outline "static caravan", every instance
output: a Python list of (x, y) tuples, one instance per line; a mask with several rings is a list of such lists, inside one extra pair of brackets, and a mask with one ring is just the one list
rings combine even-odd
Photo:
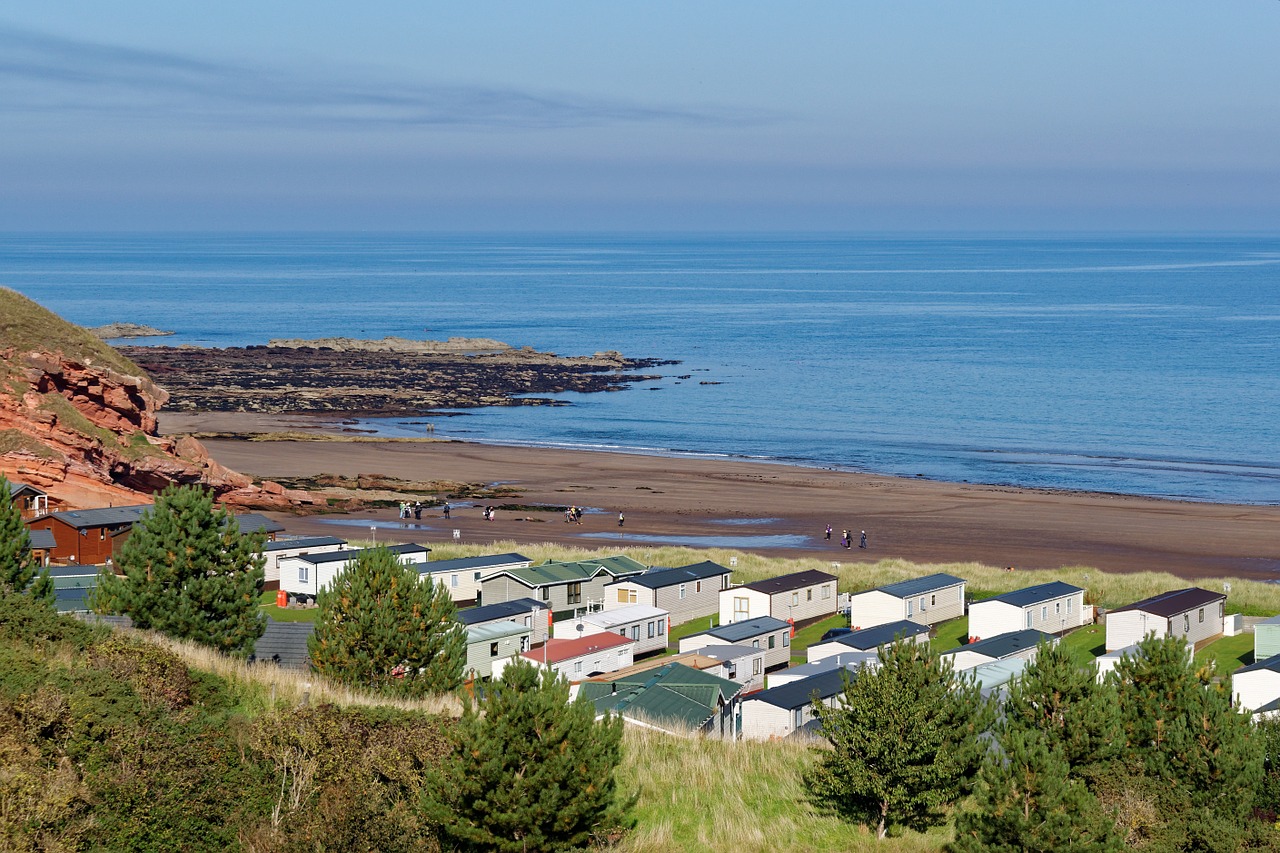
[(792, 624), (835, 614), (837, 607), (837, 578), (825, 572), (810, 570), (772, 578), (722, 590), (719, 594), (719, 617), (721, 625), (768, 616), (778, 619), (791, 620)]
[(1197, 588), (1186, 588), (1160, 594), (1112, 611), (1106, 615), (1106, 649), (1110, 651), (1136, 644), (1150, 633), (1157, 637), (1181, 636), (1192, 646), (1223, 634), (1225, 594)]
[(1014, 591), (972, 603), (969, 608), (969, 636), (980, 639), (1031, 629), (1059, 635), (1085, 624), (1084, 589), (1062, 582), (1051, 582)]
[(722, 669), (714, 674), (741, 684), (745, 695), (765, 688), (765, 650), (747, 645), (715, 645), (702, 647), (694, 654), (722, 662)]
[(666, 650), (668, 642), (667, 630), (668, 622), (668, 613), (660, 608), (637, 604), (619, 608), (579, 614), (573, 618), (556, 622), (553, 627), (553, 636), (557, 639), (567, 639), (599, 633), (608, 632), (629, 638), (635, 642), (633, 652), (636, 656)]
[(502, 570), (528, 567), (533, 561), (518, 553), (503, 554), (423, 562), (413, 566), (424, 580), (428, 577), (447, 588), (454, 602), (460, 604), (484, 603), (481, 599), (481, 582), (483, 578)]
[(644, 565), (628, 557), (619, 555), (600, 559), (571, 562), (550, 561), (538, 566), (500, 570), (484, 576), (481, 581), (481, 600), (487, 604), (499, 603), (518, 598), (534, 598), (547, 604), (558, 618), (571, 617), (576, 610), (592, 604), (601, 605), (605, 597), (605, 586), (619, 579), (640, 574), (646, 570)]
[(964, 616), (966, 580), (944, 573), (937, 573), (892, 584), (853, 594), (850, 599), (850, 624), (856, 630), (906, 620), (928, 626)]
[(767, 616), (755, 619), (719, 626), (700, 633), (682, 638), (679, 643), (679, 652), (692, 652), (711, 645), (744, 645), (765, 650), (765, 670), (788, 665), (790, 661), (790, 638), (791, 626), (784, 621)]
[(1254, 627), (1254, 661), (1260, 661), (1280, 653), (1280, 616), (1274, 616), (1257, 623)]
[(669, 663), (654, 670), (586, 682), (579, 686), (579, 696), (594, 703), (598, 717), (607, 712), (620, 715), (627, 723), (679, 735), (699, 734), (729, 740), (736, 739), (742, 689), (741, 684), (677, 663)]
[(767, 688), (774, 688), (833, 670), (842, 669), (853, 671), (865, 667), (874, 669), (879, 667), (879, 658), (875, 652), (859, 652), (849, 651), (844, 653), (824, 658), (817, 662), (794, 665), (771, 673), (767, 679)]
[(1242, 709), (1270, 714), (1277, 710), (1273, 706), (1280, 698), (1280, 655), (1275, 655), (1236, 670), (1232, 676), (1232, 689), (1237, 706)]
[(91, 609), (89, 603), (89, 596), (97, 588), (99, 574), (106, 566), (70, 564), (59, 566), (49, 566), (47, 570), (54, 587), (55, 609), (61, 613), (89, 613)]
[(464, 676), (471, 679), (483, 679), (493, 677), (495, 662), (504, 662), (530, 649), (531, 628), (512, 621), (499, 621), (466, 628), (467, 640), (467, 655)]
[(744, 739), (763, 740), (787, 737), (815, 719), (814, 706), (815, 692), (820, 703), (830, 707), (835, 707), (848, 679), (856, 677), (856, 673), (842, 668), (825, 672), (811, 677), (762, 691), (746, 698), (742, 707), (742, 735)]
[[(622, 669), (634, 665), (634, 641), (611, 633), (602, 633), (573, 639), (549, 639), (541, 648), (523, 653), (522, 657), (539, 666), (548, 668), (574, 682)], [(500, 674), (500, 666), (495, 666), (495, 678)]]
[(696, 618), (713, 616), (718, 612), (720, 591), (729, 588), (732, 570), (711, 561), (702, 562), (676, 568), (654, 567), (641, 574), (623, 578), (605, 586), (604, 606), (606, 610), (638, 604), (661, 608), (670, 612), (671, 625), (679, 625)]
[[(378, 549), (351, 549), (339, 551), (305, 554), (280, 559), (280, 588), (291, 596), (312, 599), (331, 585), (335, 577), (362, 554), (371, 553)], [(384, 546), (382, 550), (389, 551), (406, 566), (425, 561), (429, 548), (414, 543)]]
[(503, 603), (458, 610), (456, 614), (456, 619), (468, 628), (499, 622), (510, 621), (520, 624), (530, 629), (532, 644), (536, 645), (545, 641), (549, 633), (550, 611), (544, 603), (526, 598)]
[(981, 640), (943, 652), (942, 655), (952, 659), (955, 670), (960, 671), (967, 670), (996, 661), (1018, 658), (1034, 661), (1039, 643), (1045, 641), (1056, 644), (1057, 640), (1050, 635), (1038, 630), (1031, 629), (1011, 632)]
[(826, 641), (810, 645), (807, 650), (807, 659), (810, 664), (832, 656), (852, 652), (867, 652), (875, 654), (881, 646), (902, 640), (923, 643), (929, 642), (930, 628), (917, 622), (902, 620), (856, 631)]
[(276, 590), (280, 588), (280, 560), (283, 558), (307, 555), (313, 553), (326, 553), (345, 550), (348, 544), (346, 540), (331, 536), (318, 536), (314, 537), (290, 537), (277, 539), (266, 542), (263, 549), (264, 561), (264, 590)]

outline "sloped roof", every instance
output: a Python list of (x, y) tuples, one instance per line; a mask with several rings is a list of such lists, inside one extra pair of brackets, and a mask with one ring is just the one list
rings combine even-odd
[(786, 621), (772, 617), (759, 617), (754, 619), (742, 621), (716, 627), (700, 634), (710, 636), (731, 644), (779, 630), (789, 630), (790, 626)]
[(136, 523), (143, 513), (151, 508), (151, 504), (96, 508), (77, 510), (69, 510), (52, 513), (45, 517), (58, 520), (76, 529), (125, 525)]
[(827, 641), (838, 643), (860, 651), (872, 650), (891, 643), (898, 639), (913, 637), (930, 631), (928, 626), (907, 620), (893, 622), (856, 631)]
[(1193, 587), (1161, 593), (1110, 612), (1140, 611), (1163, 617), (1169, 617), (1225, 599), (1226, 594)]
[(676, 663), (669, 663), (655, 670), (635, 673), (625, 677), (582, 683), (579, 694), (595, 704), (598, 713), (606, 711), (667, 724), (689, 731), (697, 731), (716, 715), (720, 706), (739, 694), (743, 688), (741, 684)]
[(635, 641), (610, 633), (601, 633), (570, 639), (548, 639), (542, 648), (525, 652), (523, 656), (537, 663), (545, 662), (549, 664), (559, 663), (600, 651), (614, 649), (628, 645), (633, 645)]
[(799, 589), (824, 583), (837, 581), (836, 576), (817, 570), (807, 570), (745, 584), (742, 588), (749, 589), (771, 595)]
[(777, 687), (768, 689), (747, 697), (746, 701), (759, 701), (776, 707), (791, 710), (809, 705), (815, 692), (823, 699), (829, 698), (841, 692), (846, 679), (851, 680), (856, 677), (856, 672), (843, 668), (839, 668), (824, 672)]
[(501, 621), (466, 627), (467, 643), (490, 642), (505, 637), (531, 633), (531, 628), (519, 624), (513, 621)]
[(552, 586), (561, 584), (587, 581), (601, 573), (606, 573), (614, 577), (637, 574), (646, 570), (644, 565), (628, 557), (620, 555), (601, 559), (572, 562), (549, 561), (539, 566), (509, 569), (496, 573), (492, 577), (506, 575), (530, 587)]
[(21, 492), (29, 492), (36, 495), (47, 495), (45, 491), (31, 485), (17, 481), (12, 480), (8, 480), (9, 491), (11, 499), (18, 496)]
[(258, 531), (273, 533), (285, 531), (284, 525), (258, 513), (244, 513), (233, 516), (241, 532), (245, 534)]
[(284, 668), (306, 670), (310, 668), (308, 640), (314, 631), (315, 625), (310, 622), (296, 622), (278, 621), (268, 618), (266, 628), (262, 636), (254, 644), (253, 655), (258, 662), (267, 663), (275, 663)]
[(465, 625), (472, 625), (499, 619), (507, 619), (517, 616), (523, 616), (531, 614), (534, 609), (544, 610), (548, 609), (547, 603), (530, 598), (521, 598), (510, 601), (475, 607), (457, 611), (456, 618)]
[(51, 565), (45, 568), (55, 581), (61, 578), (73, 578), (96, 577), (104, 566), (93, 564), (70, 564), (66, 565)]
[(1036, 629), (1025, 629), (994, 636), (942, 652), (943, 656), (967, 651), (976, 653), (999, 660), (1030, 648), (1036, 647), (1040, 642), (1054, 639), (1049, 635)]
[(1006, 684), (1020, 676), (1025, 668), (1031, 662), (1024, 658), (1013, 658), (997, 660), (979, 665), (970, 670), (975, 680), (976, 685), (984, 692), (988, 692)]
[(1235, 674), (1264, 670), (1280, 673), (1280, 653), (1271, 657), (1253, 663), (1236, 670)]
[(763, 654), (764, 649), (743, 645), (721, 644), (702, 647), (695, 653), (710, 658), (727, 662)]
[(703, 561), (698, 563), (680, 567), (652, 567), (642, 574), (624, 578), (625, 582), (632, 583), (652, 589), (664, 588), (670, 586), (724, 575), (733, 573), (731, 569), (711, 561)]
[(1024, 607), (1055, 599), (1078, 592), (1083, 592), (1083, 589), (1060, 581), (1054, 581), (1017, 590), (985, 599), (974, 604), (982, 604), (998, 601), (1018, 607)]
[(87, 599), (90, 592), (97, 587), (96, 584), (54, 589), (55, 600), (55, 608), (59, 613), (63, 613), (90, 610)]
[(794, 665), (773, 674), (780, 675), (805, 678), (833, 670), (857, 668), (866, 665), (874, 668), (879, 666), (878, 656), (875, 652), (853, 651), (825, 658), (816, 662)]
[(965, 584), (967, 580), (945, 573), (936, 573), (921, 577), (910, 579), (879, 587), (874, 590), (900, 598), (906, 598), (928, 593), (958, 585)]
[(263, 551), (268, 552), (298, 548), (323, 547), (346, 545), (347, 540), (331, 536), (317, 536), (313, 537), (300, 537), (286, 538), (268, 541), (264, 544)]
[(461, 558), (426, 562), (417, 564), (415, 568), (421, 573), (439, 573), (446, 572), (476, 570), (520, 563), (529, 564), (531, 559), (515, 552), (501, 554)]
[(56, 547), (56, 541), (52, 532), (47, 529), (40, 528), (28, 530), (31, 550), (50, 550)]
[[(339, 551), (323, 552), (296, 556), (289, 559), (297, 559), (315, 565), (336, 562), (354, 561), (359, 555), (375, 552), (379, 548), (368, 548)], [(419, 551), (430, 551), (429, 547), (412, 543), (378, 546), (396, 556)]]

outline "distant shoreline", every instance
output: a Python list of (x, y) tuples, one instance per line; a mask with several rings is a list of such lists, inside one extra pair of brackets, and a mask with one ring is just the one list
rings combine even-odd
[[(1022, 569), (1049, 569), (1078, 565), (1119, 572), (1166, 571), (1187, 579), (1230, 577), (1280, 581), (1280, 507), (1166, 500), (1157, 498), (952, 483), (745, 460), (693, 458), (442, 441), (274, 441), (206, 440), (211, 455), (227, 467), (261, 477), (380, 474), (414, 479), (509, 485), (519, 490), (521, 503), (585, 506), (589, 511), (584, 528), (557, 523), (554, 515), (528, 520), (511, 513), (487, 523), (463, 507), (447, 523), (437, 519), (423, 526), (426, 536), (442, 536), (463, 527), (465, 537), (559, 542), (585, 548), (627, 543), (627, 535), (643, 538), (635, 544), (671, 543), (726, 547), (771, 554), (854, 562), (896, 557), (926, 563), (973, 561)], [(218, 414), (161, 416), (165, 432), (274, 432), (289, 429), (317, 432), (327, 429), (319, 418)], [(311, 517), (288, 520), (291, 532), (334, 532), (333, 519)], [(838, 540), (844, 528), (868, 531), (869, 549), (841, 548)], [(380, 518), (376, 512), (355, 514), (351, 521)], [(826, 523), (834, 527), (832, 542), (822, 538)], [(620, 530), (612, 519), (624, 512), (626, 526)]]

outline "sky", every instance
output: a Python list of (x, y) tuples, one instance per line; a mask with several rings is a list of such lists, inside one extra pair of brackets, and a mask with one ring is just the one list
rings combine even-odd
[(979, 231), (1272, 231), (1280, 227), (1280, 1), (952, 0), (804, 2), (493, 3), (225, 0), (209, 3), (0, 0), (0, 231), (221, 230), (974, 232)]

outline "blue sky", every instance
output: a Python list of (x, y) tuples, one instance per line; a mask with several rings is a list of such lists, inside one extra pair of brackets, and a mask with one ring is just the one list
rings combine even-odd
[(1280, 227), (1280, 11), (1278, 0), (1207, 2), (1007, 2), (608, 3), (226, 2), (199, 5), (131, 0), (42, 4), (0, 1), (0, 230), (230, 229), (971, 231), (976, 230), (1269, 230)]

